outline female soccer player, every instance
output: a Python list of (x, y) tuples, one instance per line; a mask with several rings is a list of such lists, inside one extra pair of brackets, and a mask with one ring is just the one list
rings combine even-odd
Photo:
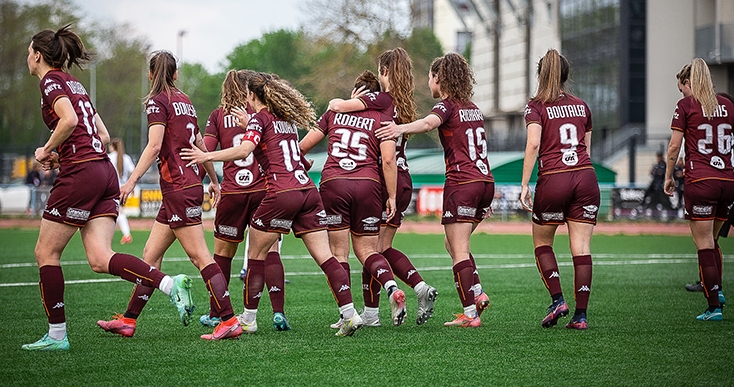
[(684, 194), (685, 212), (698, 253), (699, 273), (704, 294), (708, 303), (708, 309), (696, 319), (706, 321), (723, 321), (722, 308), (726, 301), (721, 290), (722, 280), (722, 254), (717, 239), (720, 230), (728, 215), (729, 206), (734, 202), (734, 168), (732, 164), (732, 127), (734, 123), (734, 104), (728, 98), (715, 94), (708, 66), (702, 58), (696, 58), (676, 75), (678, 86), (684, 97), (677, 103), (671, 125), (673, 131), (669, 145), (666, 163), (665, 192), (669, 195), (673, 194), (675, 187), (672, 173), (680, 151), (682, 141), (685, 137), (685, 167)]
[[(527, 139), (522, 177), (521, 201), (523, 208), (532, 212), (532, 231), (536, 261), (542, 279), (552, 298), (547, 315), (542, 321), (542, 326), (547, 328), (556, 325), (559, 318), (567, 315), (569, 311), (563, 297), (557, 261), (552, 248), (557, 226), (567, 223), (574, 268), (574, 295), (576, 302), (575, 313), (566, 328), (587, 330), (587, 318), (586, 314), (592, 279), (592, 261), (590, 251), (590, 244), (600, 202), (598, 181), (589, 156), (592, 125), (591, 113), (585, 102), (564, 90), (570, 71), (569, 62), (554, 49), (550, 49), (538, 63), (538, 89), (525, 108), (525, 118), (527, 129)], [(534, 199), (532, 205), (529, 182), (537, 158), (539, 166)]]
[(445, 326), (476, 327), (481, 326), (480, 314), (489, 307), (489, 298), (481, 289), (481, 285), (470, 250), (470, 235), (482, 220), (491, 215), (491, 204), (494, 194), (494, 181), (487, 158), (487, 145), (482, 113), (472, 101), (474, 77), (471, 69), (465, 59), (457, 54), (448, 54), (433, 61), (430, 68), (428, 85), (434, 98), (442, 98), (424, 119), (398, 125), (391, 123), (377, 131), (378, 137), (391, 138), (405, 134), (425, 133), (438, 127), (446, 162), (446, 181), (444, 186), (442, 223), (445, 230), (447, 250), (452, 257), (454, 277), (460, 301), (464, 309), (453, 321), (445, 322)]
[[(176, 60), (171, 52), (157, 50), (150, 59), (149, 74), (151, 89), (145, 101), (149, 130), (149, 140), (130, 179), (120, 188), (120, 200), (124, 203), (137, 182), (157, 159), (163, 202), (154, 223), (144, 250), (143, 259), (152, 267), (160, 267), (165, 252), (177, 238), (191, 261), (200, 271), (210, 297), (210, 302), (222, 322), (216, 326), (212, 334), (201, 335), (205, 340), (217, 340), (238, 337), (243, 331), (233, 312), (226, 280), (220, 268), (213, 259), (206, 244), (201, 218), (203, 197), (202, 186), (203, 174), (198, 165), (188, 166), (179, 156), (180, 149), (192, 146), (206, 149), (198, 129), (195, 110), (188, 97), (174, 85), (177, 77)], [(111, 321), (98, 321), (98, 325), (105, 330), (128, 337), (134, 334), (137, 319), (153, 291), (149, 286), (138, 284), (134, 289), (127, 310), (123, 316), (117, 316)], [(204, 167), (212, 182), (208, 188), (216, 207), (220, 194), (217, 176), (211, 163), (203, 163)], [(192, 308), (182, 319), (183, 325), (189, 325), (191, 318)]]
[[(356, 89), (352, 99), (346, 100), (337, 98), (330, 101), (329, 110), (338, 113), (347, 113), (368, 110), (376, 110), (392, 118), (398, 123), (415, 121), (416, 107), (413, 97), (414, 87), (412, 62), (405, 50), (400, 47), (382, 53), (378, 59), (378, 76), (380, 89), (368, 93), (364, 90)], [(391, 246), (395, 235), (402, 222), (404, 213), (411, 201), (412, 191), (412, 183), (405, 153), (407, 138), (399, 136), (396, 145), (396, 156), (398, 171), (396, 197), (396, 212), (392, 219), (387, 219), (383, 216), (378, 243), (378, 251), (386, 258), (397, 277), (414, 289), (418, 298), (417, 324), (422, 324), (432, 315), (434, 302), (437, 295), (435, 288), (426, 285), (419, 273), (405, 254)], [(365, 309), (362, 317), (367, 325), (380, 326), (379, 313), (379, 297), (380, 287), (377, 280), (366, 270), (362, 271), (362, 280)], [(383, 189), (383, 202), (387, 201), (387, 192)], [(343, 321), (339, 321), (331, 326), (337, 329)], [(349, 271), (349, 266), (346, 261), (341, 264)]]
[[(312, 256), (325, 274), (342, 316), (347, 322), (337, 332), (336, 336), (349, 336), (362, 326), (362, 321), (353, 306), (347, 273), (330, 251), (327, 233), (327, 218), (318, 192), (303, 166), (298, 145), (297, 127), (311, 127), (316, 119), (315, 114), (311, 106), (299, 92), (269, 74), (257, 73), (248, 82), (248, 103), (257, 112), (250, 118), (243, 140), (239, 146), (207, 153), (195, 148), (185, 149), (181, 153), (183, 159), (190, 160), (189, 165), (211, 161), (228, 161), (245, 159), (254, 152), (256, 160), (262, 167), (267, 189), (266, 196), (252, 216), (249, 233), (250, 243), (248, 257), (253, 260), (264, 261), (270, 248), (282, 234), (288, 234), (292, 228), (296, 236), (301, 238)], [(251, 265), (246, 276), (246, 297), (253, 297), (252, 304), (257, 309), (259, 298), (255, 297), (262, 289), (264, 280), (262, 272), (254, 272)], [(256, 309), (245, 310), (238, 318), (246, 330), (256, 321)], [(231, 110), (241, 122), (247, 120), (247, 111), (236, 107)]]
[[(380, 158), (388, 198), (384, 206), (389, 221), (395, 214), (395, 199), (397, 179), (397, 168), (395, 162), (395, 142), (391, 140), (380, 142), (373, 134), (382, 121), (391, 120), (390, 116), (374, 110), (368, 110), (350, 113), (338, 113), (328, 110), (318, 121), (318, 129), (311, 130), (299, 144), (303, 156), (328, 135), (329, 139), (328, 156), (322, 171), (320, 192), (329, 221), (328, 232), (331, 251), (340, 262), (347, 262), (350, 249), (350, 231), (355, 254), (367, 272), (388, 292), (391, 306), (393, 325), (402, 325), (406, 316), (404, 291), (398, 289), (389, 264), (383, 255), (378, 252), (378, 242), (383, 205), (382, 200), (382, 183), (378, 166)], [(365, 87), (370, 90), (380, 89), (378, 81), (372, 72), (366, 70), (355, 82), (355, 90)], [(365, 321), (365, 325), (374, 325), (369, 321)]]
[(44, 30), (34, 35), (28, 49), (27, 63), (30, 73), (40, 79), (43, 119), (52, 133), (45, 145), (36, 149), (35, 158), (47, 169), (60, 167), (60, 173), (54, 183), (41, 223), (35, 254), (39, 269), (41, 297), (49, 324), (49, 332), (38, 341), (21, 346), (25, 350), (42, 350), (57, 351), (70, 349), (66, 329), (64, 295), (64, 280), (60, 262), (62, 252), (76, 231), (80, 231), (89, 264), (95, 272), (112, 274), (128, 281), (159, 289), (171, 297), (181, 316), (187, 314), (186, 310), (192, 308), (189, 277), (182, 275), (172, 278), (131, 255), (113, 252), (111, 246), (118, 210), (119, 186), (114, 167), (105, 153), (105, 143), (109, 141), (109, 133), (93, 106), (83, 85), (66, 71), (73, 65), (80, 67), (91, 58), (80, 39), (67, 25), (56, 31)]
[[(109, 144), (110, 151), (108, 155), (114, 166), (117, 174), (120, 186), (122, 185), (127, 181), (135, 166), (130, 156), (126, 154), (123, 141), (119, 138), (113, 138)], [(128, 221), (124, 211), (119, 211), (117, 219), (117, 225), (120, 229), (123, 235), (120, 244), (128, 244), (132, 243), (132, 238)]]
[[(253, 214), (265, 196), (266, 190), (265, 181), (252, 153), (245, 159), (225, 162), (223, 168), (223, 178), (221, 186), (222, 195), (216, 211), (214, 237), (215, 235), (214, 259), (223, 271), (228, 286), (231, 271), (232, 261), (240, 242), (244, 241), (244, 233)], [(247, 121), (241, 123), (229, 112), (235, 107), (245, 107), (248, 117), (255, 114), (247, 103), (246, 94), (247, 81), (256, 73), (249, 70), (230, 70), (226, 75), (222, 88), (221, 105), (210, 114), (205, 131), (204, 141), (209, 151), (215, 151), (218, 145), (223, 149), (239, 146), (243, 140)], [(264, 262), (251, 260), (252, 270), (264, 272), (265, 283), (273, 310), (272, 324), (276, 330), (289, 330), (290, 326), (284, 314), (284, 289), (285, 283), (284, 270), (280, 257), (277, 241), (271, 248)], [(204, 326), (215, 326), (221, 321), (216, 312), (216, 307), (211, 305), (210, 314), (201, 316), (200, 321)], [(258, 294), (253, 294), (249, 297), (245, 295), (245, 309), (253, 309), (252, 301)], [(258, 326), (254, 324), (248, 327), (247, 333), (254, 333)]]

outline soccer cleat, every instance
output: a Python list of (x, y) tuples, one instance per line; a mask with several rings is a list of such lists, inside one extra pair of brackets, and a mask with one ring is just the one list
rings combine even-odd
[(393, 324), (396, 326), (402, 325), (407, 315), (405, 304), (405, 295), (403, 291), (399, 289), (397, 289), (390, 295), (389, 299), (391, 308)]
[(208, 327), (216, 327), (219, 323), (220, 325), (221, 319), (218, 317), (212, 317), (211, 318), (209, 314), (205, 315), (202, 315), (199, 320), (202, 325)]
[(42, 338), (37, 341), (33, 343), (21, 345), (23, 350), (36, 351), (69, 351), (69, 346), (68, 335), (65, 335), (62, 340), (56, 340), (52, 338), (46, 333)]
[(418, 306), (416, 321), (416, 324), (420, 325), (425, 323), (429, 319), (432, 317), (434, 310), (434, 304), (438, 294), (437, 290), (433, 287), (427, 286), (421, 294), (417, 294)]
[(453, 321), (445, 322), (443, 326), (454, 326), (468, 328), (473, 328), (481, 326), (481, 321), (479, 316), (472, 318), (468, 317), (463, 313), (454, 315), (457, 317)]
[(363, 322), (363, 326), (368, 327), (381, 327), (382, 325), (380, 320), (379, 313), (375, 312), (370, 312), (364, 311), (360, 316)]
[(107, 321), (101, 320), (97, 321), (97, 325), (102, 329), (106, 331), (111, 333), (118, 334), (124, 337), (132, 337), (134, 334), (136, 326), (136, 320), (131, 318), (126, 318), (120, 314), (115, 314), (112, 321)]
[(131, 244), (132, 242), (132, 236), (130, 235), (126, 235), (128, 236), (123, 236), (120, 242), (120, 244), (124, 245), (127, 244)]
[(686, 283), (685, 288), (687, 291), (696, 292), (703, 292), (703, 287), (700, 280), (695, 283), (693, 284), (687, 284)]
[(566, 326), (566, 328), (580, 330), (584, 330), (588, 329), (588, 326), (587, 321), (585, 315), (580, 315), (578, 316), (573, 316), (569, 322)]
[(721, 308), (716, 308), (713, 312), (708, 310), (708, 309), (702, 314), (698, 316), (697, 315), (697, 320), (704, 321), (721, 321), (723, 320), (723, 316)]
[(338, 321), (332, 324), (330, 324), (330, 328), (335, 329), (339, 329), (344, 325), (345, 321), (344, 319), (340, 318)]
[(722, 311), (726, 304), (726, 299), (723, 293), (723, 291), (718, 291), (718, 296), (721, 310), (722, 308)]
[(228, 320), (222, 322), (215, 327), (213, 333), (209, 334), (201, 335), (201, 338), (207, 340), (214, 340), (233, 339), (237, 338), (242, 334), (243, 330), (237, 318), (233, 316)]
[(256, 319), (251, 322), (252, 323), (247, 323), (245, 319), (245, 313), (240, 314), (236, 316), (236, 317), (244, 332), (248, 334), (252, 334), (256, 333), (258, 328)]
[(188, 276), (181, 274), (173, 277), (174, 283), (170, 295), (170, 299), (178, 311), (179, 317), (184, 326), (188, 326), (192, 320), (191, 316), (195, 308), (193, 301), (191, 290), (191, 280)]
[(287, 331), (291, 329), (291, 328), (286, 318), (283, 313), (279, 312), (274, 313), (272, 320), (273, 322), (274, 329), (278, 331)]
[(483, 291), (480, 295), (475, 298), (475, 303), (478, 316), (481, 316), (482, 313), (490, 307), (490, 300), (488, 295), (484, 292)]
[(340, 337), (347, 336), (352, 336), (356, 330), (360, 329), (363, 325), (363, 322), (360, 316), (355, 312), (352, 317), (348, 320), (344, 320), (344, 322), (335, 335)]
[(542, 324), (543, 328), (548, 328), (556, 325), (559, 318), (563, 317), (568, 315), (569, 311), (568, 307), (564, 301), (562, 299), (553, 302), (548, 308), (548, 315), (543, 319)]

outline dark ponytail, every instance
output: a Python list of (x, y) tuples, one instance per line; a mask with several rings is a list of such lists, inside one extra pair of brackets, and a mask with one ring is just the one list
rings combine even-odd
[(59, 68), (65, 70), (69, 70), (74, 64), (82, 70), (82, 66), (91, 60), (91, 54), (85, 48), (79, 36), (70, 29), (71, 24), (67, 24), (55, 32), (51, 30), (45, 30), (38, 33), (33, 36), (31, 46), (35, 52), (40, 52), (45, 62), (53, 68)]
[(151, 89), (149, 93), (146, 97), (144, 103), (146, 103), (156, 95), (164, 91), (170, 95), (173, 90), (176, 89), (174, 79), (177, 68), (176, 60), (174, 56), (170, 51), (162, 50), (153, 52), (149, 62), (149, 70), (152, 77), (151, 85)]

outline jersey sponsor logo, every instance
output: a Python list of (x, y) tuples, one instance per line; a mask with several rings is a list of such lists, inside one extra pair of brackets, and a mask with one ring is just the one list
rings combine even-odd
[(61, 216), (57, 208), (52, 208), (51, 210), (47, 210), (48, 213), (54, 216), (60, 217)]
[(487, 164), (485, 164), (483, 160), (477, 160), (476, 163), (476, 165), (480, 172), (485, 175), (488, 175), (489, 171)]
[[(45, 96), (48, 96), (52, 91), (56, 90), (60, 90), (63, 88), (57, 83), (52, 83), (52, 84), (45, 88), (43, 92)], [(53, 81), (49, 79), (47, 82), (49, 81), (53, 82)]]
[(297, 181), (302, 184), (307, 184), (310, 180), (310, 179), (306, 173), (302, 170), (297, 170), (293, 173)]
[(590, 292), (590, 288), (586, 285), (582, 285), (577, 291), (578, 292)]
[(562, 157), (562, 161), (565, 165), (570, 166), (574, 166), (578, 164), (579, 160), (578, 156), (576, 152), (572, 150), (563, 153)]
[(546, 112), (549, 119), (561, 118), (582, 117), (586, 117), (585, 105), (561, 105), (559, 106), (550, 106), (546, 107)]
[(326, 224), (329, 225), (337, 225), (341, 223), (342, 221), (342, 216), (340, 215), (327, 215), (326, 220)]
[(542, 216), (543, 221), (562, 221), (566, 218), (564, 218), (564, 214), (561, 212), (544, 212), (546, 213), (541, 213), (541, 218)]
[(167, 221), (170, 223), (179, 222), (183, 220), (176, 214), (175, 214), (171, 216), (171, 218)]
[(149, 100), (148, 105), (146, 108), (146, 114), (148, 115), (161, 112), (160, 111), (160, 108), (156, 105), (154, 100), (150, 99), (152, 100)]
[(186, 210), (186, 216), (189, 218), (193, 218), (200, 217), (202, 214), (202, 207), (200, 206), (196, 206), (192, 207), (187, 207)]
[(479, 121), (483, 121), (483, 115), (480, 109), (460, 109), (459, 114), (460, 122)]
[(711, 215), (713, 211), (713, 206), (709, 206), (695, 205), (692, 208), (693, 215)]
[(68, 86), (72, 93), (80, 95), (85, 95), (87, 94), (86, 90), (83, 85), (79, 82), (70, 80), (65, 82), (67, 86)]
[(444, 212), (443, 217), (444, 218), (450, 218), (454, 216), (451, 212), (447, 210), (447, 211)]
[(444, 113), (445, 113), (447, 112), (447, 108), (446, 108), (444, 103), (442, 102), (437, 102), (439, 103), (435, 104), (432, 110), (436, 110), (436, 109), (440, 110)]
[(462, 206), (458, 206), (457, 210), (457, 214), (460, 216), (475, 217), (476, 215), (477, 209), (473, 207)]
[(66, 212), (66, 217), (70, 219), (73, 219), (86, 221), (90, 215), (90, 211), (69, 207)]
[(272, 219), (270, 222), (270, 226), (279, 228), (290, 229), (292, 222), (291, 220), (279, 219)]
[(349, 171), (353, 170), (357, 167), (357, 163), (353, 160), (348, 158), (344, 158), (339, 161), (339, 166), (344, 170)]
[(196, 118), (197, 117), (195, 108), (192, 104), (184, 102), (172, 102), (171, 104), (174, 110), (174, 114), (177, 116), (181, 116), (183, 115), (192, 117)]
[(363, 225), (363, 229), (366, 231), (379, 231), (379, 225), (380, 219), (376, 217), (369, 217), (362, 220)]
[(102, 143), (97, 137), (93, 137), (92, 140), (92, 146), (94, 150), (98, 153), (101, 153), (105, 151)]
[(238, 233), (238, 227), (232, 226), (223, 225), (219, 225), (218, 228), (219, 233), (225, 235), (233, 237), (236, 237)]
[(369, 93), (365, 95), (365, 99), (366, 98), (373, 102), (377, 100), (377, 96), (378, 96), (380, 92), (372, 92), (374, 93)]
[(361, 129), (369, 132), (373, 131), (375, 120), (374, 118), (361, 117), (349, 114), (335, 113), (333, 120), (334, 125), (345, 127), (349, 127), (357, 129)]
[(726, 167), (724, 160), (718, 156), (713, 156), (710, 161), (710, 165), (715, 168), (721, 170), (725, 169)]
[(254, 178), (253, 174), (250, 170), (246, 169), (240, 169), (235, 175), (235, 182), (239, 185), (244, 187), (249, 185), (253, 182)]
[(527, 104), (526, 103), (524, 110), (524, 116), (527, 117), (531, 112), (531, 110)]

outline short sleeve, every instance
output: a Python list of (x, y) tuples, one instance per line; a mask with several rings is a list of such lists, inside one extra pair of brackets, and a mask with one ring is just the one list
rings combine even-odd
[(65, 81), (55, 72), (50, 72), (44, 79), (41, 85), (41, 89), (44, 101), (48, 106), (53, 107), (56, 100), (61, 97), (68, 97), (66, 90), (63, 86)]
[(686, 126), (687, 114), (686, 110), (683, 104), (684, 99), (682, 99), (677, 102), (672, 118), (671, 127), (672, 130), (684, 131)]
[(524, 110), (525, 121), (527, 126), (532, 123), (541, 124), (541, 118), (540, 105), (532, 102), (529, 102), (526, 106)]
[(446, 100), (443, 100), (434, 105), (431, 111), (431, 114), (434, 114), (440, 118), (442, 124), (447, 122), (453, 113), (453, 105)]
[(146, 112), (148, 120), (148, 127), (158, 124), (165, 126), (167, 126), (168, 120), (167, 108), (167, 104), (163, 103), (159, 98), (160, 94), (149, 100), (146, 106)]

